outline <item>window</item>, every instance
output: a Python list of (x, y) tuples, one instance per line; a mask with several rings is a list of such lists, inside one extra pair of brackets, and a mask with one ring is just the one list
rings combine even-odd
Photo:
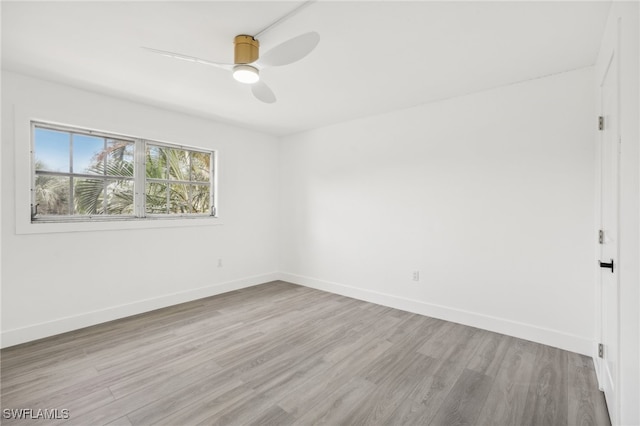
[(146, 182), (146, 214), (170, 214), (209, 213), (211, 204), (211, 169), (212, 153), (174, 148), (151, 143), (147, 143), (145, 154)]
[(215, 176), (214, 172), (215, 152), (110, 134), (41, 123), (32, 123), (32, 141), (33, 177), (31, 189), (31, 211), (32, 222), (87, 220), (99, 220), (215, 216), (216, 211), (214, 199)]

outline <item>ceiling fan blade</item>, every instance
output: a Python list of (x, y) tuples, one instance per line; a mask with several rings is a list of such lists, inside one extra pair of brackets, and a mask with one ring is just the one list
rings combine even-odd
[(252, 84), (251, 89), (254, 97), (263, 102), (268, 103), (272, 103), (276, 102), (276, 97), (272, 90), (262, 81), (258, 81), (258, 83)]
[(167, 51), (146, 47), (142, 47), (142, 49), (158, 54), (168, 57), (202, 64), (211, 66), (227, 70), (232, 70), (234, 65), (230, 64), (218, 63), (191, 56), (181, 54), (173, 52)]
[(291, 39), (278, 45), (267, 52), (258, 60), (258, 64), (265, 66), (280, 66), (293, 63), (307, 56), (319, 43), (320, 37), (317, 32), (310, 32), (298, 36)]

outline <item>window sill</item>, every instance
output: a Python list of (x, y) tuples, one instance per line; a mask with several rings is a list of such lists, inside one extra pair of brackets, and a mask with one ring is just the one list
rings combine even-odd
[(169, 228), (175, 228), (201, 226), (215, 226), (222, 225), (220, 218), (212, 217), (177, 217), (175, 218), (151, 218), (137, 219), (115, 220), (92, 220), (68, 222), (33, 222), (17, 223), (16, 230), (16, 234), (36, 234), (103, 231)]

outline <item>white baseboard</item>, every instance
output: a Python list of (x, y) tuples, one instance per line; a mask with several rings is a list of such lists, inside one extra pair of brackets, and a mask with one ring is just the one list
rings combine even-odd
[(186, 302), (277, 280), (281, 280), (308, 287), (410, 312), (454, 322), (540, 343), (589, 356), (594, 356), (595, 342), (581, 337), (550, 329), (462, 310), (355, 287), (288, 273), (274, 272), (208, 286), (99, 310), (5, 331), (0, 335), (0, 347), (7, 347), (133, 315)]
[(369, 302), (402, 310), (495, 332), (551, 346), (592, 357), (593, 353), (594, 342), (588, 339), (556, 330), (549, 329), (505, 319), (410, 299), (388, 294), (288, 273), (279, 273), (280, 280)]
[(274, 272), (216, 284), (182, 292), (175, 293), (122, 305), (62, 318), (2, 332), (0, 340), (3, 348), (39, 339), (117, 319), (203, 298), (265, 283), (279, 279), (279, 274)]

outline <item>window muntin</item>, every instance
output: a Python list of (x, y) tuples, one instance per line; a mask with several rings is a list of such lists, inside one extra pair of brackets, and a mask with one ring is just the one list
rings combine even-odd
[(214, 168), (215, 152), (79, 129), (58, 126), (42, 123), (32, 123), (33, 172), (32, 193), (32, 221), (102, 220), (152, 217), (215, 216), (214, 199)]

